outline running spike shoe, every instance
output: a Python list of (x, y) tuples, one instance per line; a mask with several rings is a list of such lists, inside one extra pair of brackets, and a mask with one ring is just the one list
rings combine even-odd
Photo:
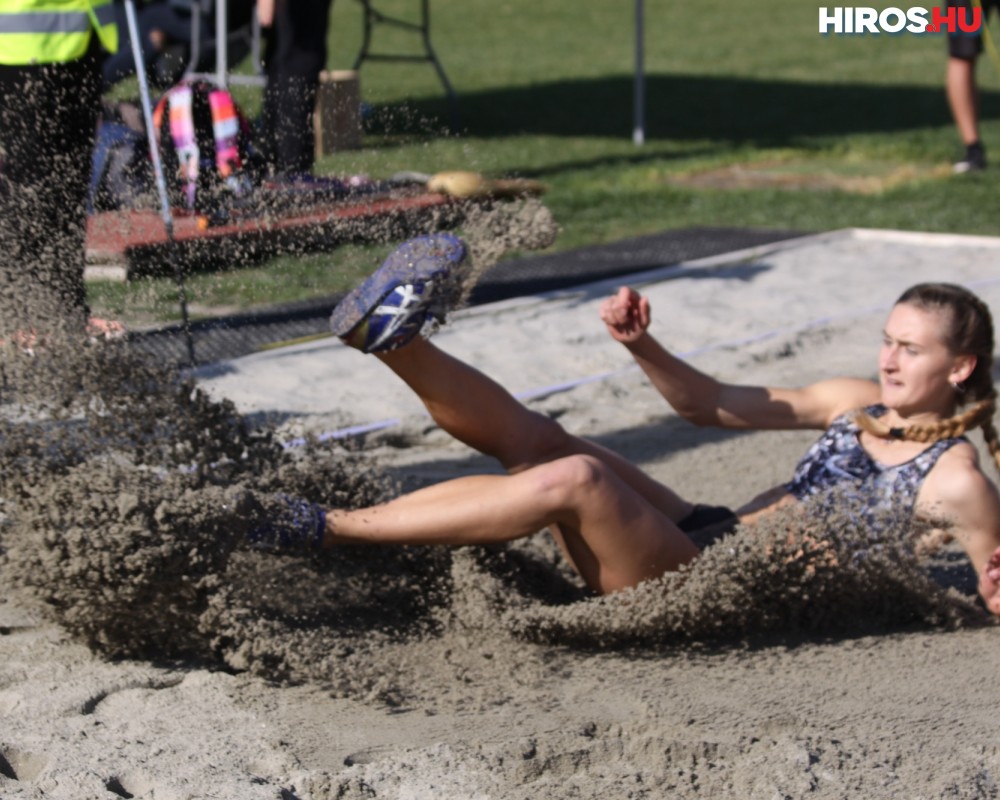
[(347, 344), (366, 353), (386, 352), (404, 346), (420, 333), (428, 332), (443, 322), (448, 309), (460, 293), (460, 284), (453, 271), (466, 260), (466, 248), (461, 239), (449, 233), (436, 233), (411, 239), (397, 247), (374, 273), (346, 296), (335, 308), (330, 319), (331, 330)]

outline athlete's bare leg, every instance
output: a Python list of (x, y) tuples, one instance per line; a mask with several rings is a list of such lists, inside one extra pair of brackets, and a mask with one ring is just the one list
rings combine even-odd
[(590, 588), (602, 593), (617, 591), (673, 570), (695, 558), (700, 551), (672, 521), (638, 494), (604, 461), (588, 455), (576, 455), (528, 467), (512, 475), (471, 476), (436, 484), (368, 509), (328, 511), (324, 547), (353, 543), (437, 544), (470, 545), (503, 542), (527, 536), (547, 526), (555, 529), (562, 550)]
[(692, 505), (621, 456), (597, 444), (568, 433), (556, 422), (527, 408), (496, 382), (476, 369), (439, 349), (432, 343), (419, 337), (405, 347), (378, 355), (420, 398), (436, 423), (452, 436), (480, 452), (496, 458), (511, 474), (570, 455), (588, 455), (603, 461), (635, 492), (670, 520), (678, 521), (691, 512)]

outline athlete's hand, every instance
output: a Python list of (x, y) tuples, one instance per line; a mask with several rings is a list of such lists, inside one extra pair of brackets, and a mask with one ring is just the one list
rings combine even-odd
[(629, 287), (621, 287), (616, 294), (606, 299), (600, 306), (600, 318), (605, 324), (611, 337), (620, 343), (633, 343), (644, 335), (650, 323), (651, 317), (649, 300)]
[(995, 615), (1000, 616), (1000, 548), (996, 549), (987, 563), (980, 577), (979, 586), (980, 593), (990, 611)]

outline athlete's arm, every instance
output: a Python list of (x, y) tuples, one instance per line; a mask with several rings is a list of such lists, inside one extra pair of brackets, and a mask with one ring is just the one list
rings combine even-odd
[(970, 444), (952, 448), (942, 455), (929, 476), (921, 493), (920, 502), (924, 513), (947, 520), (952, 526), (949, 530), (962, 545), (978, 577), (978, 590), (990, 611), (1000, 617), (1000, 496), (995, 485), (983, 474), (978, 465), (978, 456)]
[(986, 566), (980, 574), (979, 591), (990, 611), (995, 615), (1000, 616), (1000, 545), (989, 558)]
[(625, 346), (659, 392), (679, 414), (695, 424), (737, 428), (763, 429), (826, 428), (838, 414), (878, 401), (878, 386), (870, 381), (854, 379), (834, 379), (795, 389), (727, 384), (706, 375), (670, 353), (648, 332), (651, 317), (648, 299), (631, 289), (624, 287), (602, 304), (600, 314), (612, 338)]

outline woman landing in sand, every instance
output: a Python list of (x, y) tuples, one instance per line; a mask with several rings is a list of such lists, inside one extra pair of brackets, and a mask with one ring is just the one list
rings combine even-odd
[(992, 384), (993, 328), (989, 308), (968, 290), (949, 284), (920, 284), (905, 291), (888, 316), (878, 360), (879, 382), (841, 377), (794, 389), (722, 384), (668, 353), (649, 333), (649, 300), (625, 287), (602, 303), (600, 315), (611, 337), (625, 346), (669, 405), (694, 424), (741, 429), (816, 429), (826, 431), (800, 462), (791, 480), (735, 510), (691, 504), (614, 452), (568, 433), (554, 421), (525, 407), (490, 378), (435, 347), (420, 334), (441, 321), (460, 281), (456, 277), (466, 256), (463, 243), (448, 233), (417, 238), (399, 247), (376, 272), (335, 308), (330, 327), (350, 346), (375, 355), (418, 395), (437, 424), (453, 437), (500, 462), (509, 474), (468, 476), (433, 485), (368, 509), (326, 511), (314, 505), (285, 499), (286, 511), (255, 528), (248, 536), (263, 545), (323, 547), (352, 543), (476, 545), (514, 540), (547, 527), (588, 587), (600, 593), (614, 592), (677, 569), (699, 556), (698, 531), (731, 527), (789, 503), (808, 502), (813, 496), (835, 487), (873, 513), (891, 508), (910, 515), (949, 520), (979, 577), (979, 591), (989, 610), (1000, 616), (1000, 496), (981, 470), (974, 447), (962, 433), (981, 426), (993, 458), (1000, 459), (1000, 443), (992, 421), (996, 395)]

